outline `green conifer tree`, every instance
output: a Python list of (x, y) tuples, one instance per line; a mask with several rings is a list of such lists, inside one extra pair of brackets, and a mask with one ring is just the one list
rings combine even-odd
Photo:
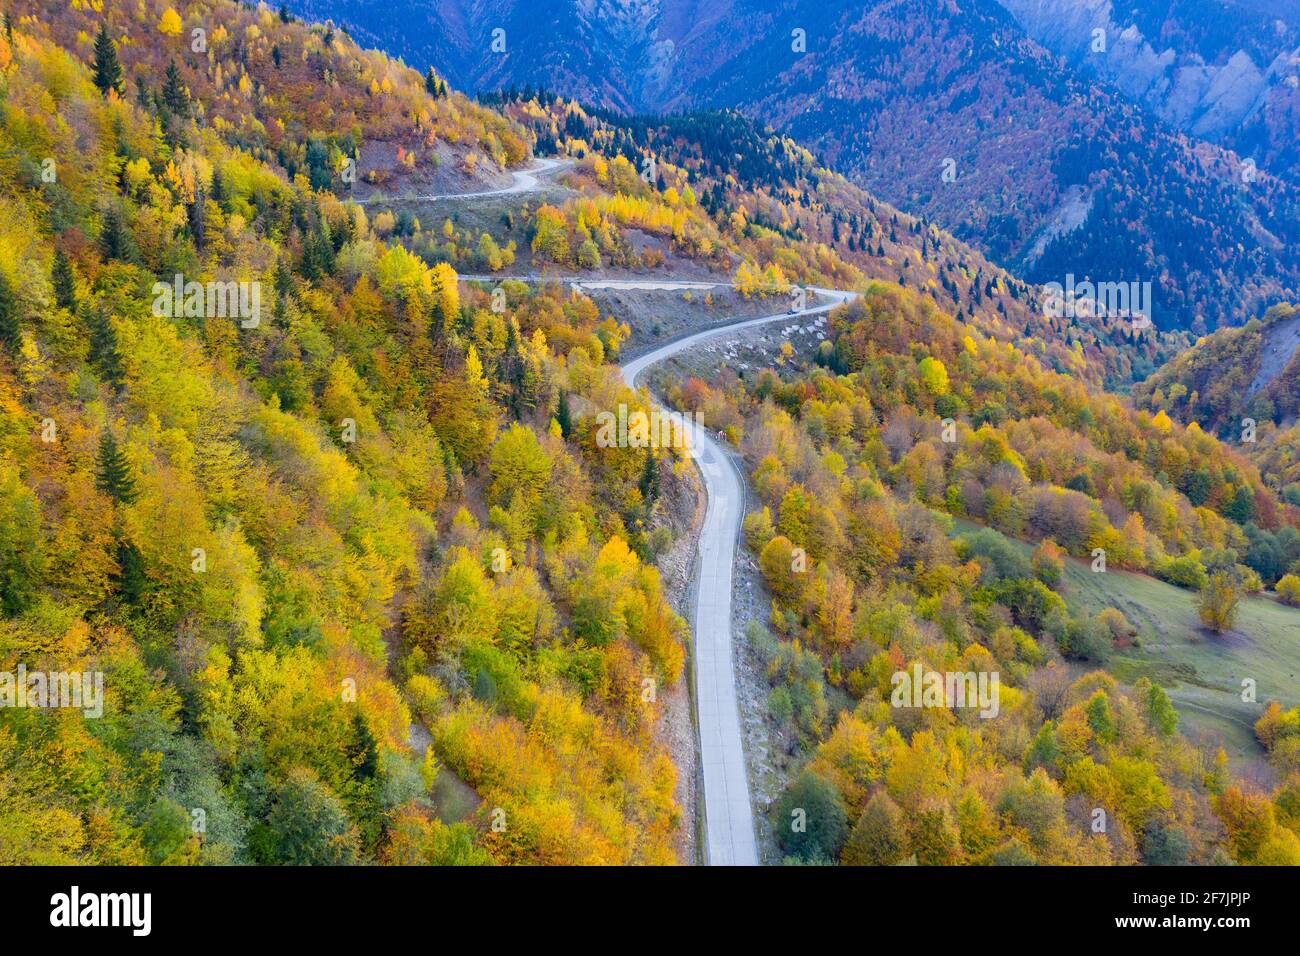
[(0, 345), (16, 355), (22, 343), (18, 318), (18, 307), (11, 283), (4, 273), (0, 271)]
[(70, 261), (62, 249), (55, 249), (51, 279), (56, 303), (60, 307), (74, 312), (76, 308), (75, 276)]
[(190, 105), (189, 94), (173, 58), (166, 69), (163, 90), (163, 101), (170, 113), (174, 116), (182, 118), (188, 117)]
[(118, 503), (128, 505), (135, 501), (138, 495), (134, 480), (130, 473), (130, 465), (125, 455), (118, 446), (110, 431), (105, 429), (101, 436), (96, 472), (96, 487)]
[(135, 258), (134, 244), (118, 210), (110, 206), (105, 214), (99, 242), (100, 251), (105, 260), (117, 260), (125, 262), (133, 262)]
[(107, 317), (100, 312), (90, 313), (87, 322), (90, 331), (89, 359), (91, 364), (105, 381), (116, 387), (121, 387), (125, 380), (125, 374), (117, 347), (116, 333)]
[(93, 82), (105, 97), (110, 89), (121, 94), (123, 89), (123, 74), (115, 46), (107, 31), (106, 24), (102, 23), (94, 42), (94, 73)]

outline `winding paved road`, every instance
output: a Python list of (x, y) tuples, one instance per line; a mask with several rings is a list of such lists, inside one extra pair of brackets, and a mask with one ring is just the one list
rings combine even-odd
[[(707, 507), (698, 545), (698, 582), (692, 625), (694, 640), (693, 661), (701, 763), (703, 773), (706, 862), (711, 865), (758, 865), (759, 859), (740, 723), (732, 634), (733, 569), (744, 509), (744, 481), (733, 460), (707, 431), (656, 402), (658, 408), (684, 425), (690, 445), (687, 454), (697, 462), (707, 495)], [(851, 293), (818, 288), (811, 290), (822, 303), (797, 312), (784, 312), (741, 320), (688, 335), (623, 363), (620, 370), (629, 387), (637, 388), (638, 377), (650, 366), (711, 339), (765, 324), (798, 320), (828, 311), (851, 297)], [(610, 288), (671, 290), (719, 288), (729, 283), (640, 279), (562, 279), (528, 274), (524, 276), (461, 276), (468, 281), (501, 281), (506, 278), (529, 282), (561, 281), (586, 289)]]
[(359, 204), (425, 201), (457, 200), (500, 196), (530, 192), (539, 188), (541, 177), (571, 164), (571, 160), (556, 158), (539, 158), (527, 169), (513, 171), (511, 185), (497, 189), (465, 193), (432, 194), (395, 196), (381, 195), (374, 195), (361, 199), (351, 200)]
[[(690, 446), (687, 453), (698, 466), (708, 498), (698, 546), (698, 577), (692, 623), (697, 720), (704, 789), (705, 861), (711, 865), (756, 865), (760, 863), (741, 731), (732, 635), (733, 571), (744, 506), (744, 479), (731, 457), (708, 431), (655, 401), (657, 408), (684, 424)], [(620, 370), (629, 387), (637, 388), (637, 379), (648, 367), (710, 339), (770, 323), (795, 320), (829, 311), (854, 294), (835, 290), (812, 288), (819, 305), (795, 312), (784, 312), (741, 320), (685, 336), (623, 363)], [(578, 289), (706, 290), (726, 286), (730, 283), (687, 280), (559, 278), (533, 274), (521, 276), (460, 276), (462, 280), (495, 283), (508, 279), (527, 282), (565, 282)], [(540, 159), (528, 170), (515, 172), (512, 185), (503, 189), (459, 194), (416, 196), (415, 200), (467, 199), (527, 192), (537, 189), (540, 177), (569, 162), (561, 159)]]
[[(741, 730), (732, 639), (732, 577), (744, 506), (744, 482), (733, 460), (707, 431), (688, 420), (690, 452), (698, 467), (709, 499), (698, 545), (698, 586), (692, 623), (697, 717), (704, 782), (706, 862), (711, 865), (758, 865), (759, 861)], [(634, 389), (641, 373), (655, 364), (710, 339), (768, 323), (793, 320), (828, 311), (848, 298), (848, 293), (818, 289), (817, 294), (829, 302), (795, 313), (781, 313), (740, 321), (684, 337), (622, 364), (623, 378)]]

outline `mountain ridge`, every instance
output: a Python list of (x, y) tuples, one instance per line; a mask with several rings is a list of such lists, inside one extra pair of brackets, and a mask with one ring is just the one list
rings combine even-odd
[[(735, 107), (792, 136), (827, 163), (892, 205), (934, 221), (1030, 282), (1062, 281), (1068, 272), (1111, 281), (1149, 280), (1155, 289), (1157, 325), (1203, 332), (1243, 321), (1300, 291), (1300, 191), (1261, 168), (1250, 171), (1228, 150), (1189, 138), (1098, 83), (1077, 74), (1025, 33), (1010, 12), (991, 0), (936, 4), (914, 0), (876, 0), (872, 3), (736, 0), (712, 3), (677, 0), (583, 3), (554, 0), (525, 7), (514, 0), (404, 2), (411, 22), (431, 24), (427, 29), (385, 29), (377, 7), (362, 0), (303, 0), (295, 8), (347, 20), (397, 54), (444, 58), (447, 71), (472, 90), (538, 85), (623, 112)], [(1079, 226), (1043, 241), (1069, 197), (1081, 192), (1091, 199)], [(492, 54), (492, 29), (505, 29), (505, 53)], [(439, 27), (438, 10), (454, 27)]]

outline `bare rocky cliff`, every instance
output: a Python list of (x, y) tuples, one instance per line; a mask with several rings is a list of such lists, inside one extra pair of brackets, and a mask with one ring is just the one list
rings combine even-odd
[(1250, 9), (1229, 0), (1201, 0), (1180, 3), (1173, 0), (1142, 0), (1118, 5), (1109, 0), (997, 0), (1033, 39), (1077, 68), (1096, 76), (1183, 132), (1224, 145), (1278, 173), (1300, 174), (1300, 164), (1294, 146), (1300, 126), (1300, 29), (1280, 15)]

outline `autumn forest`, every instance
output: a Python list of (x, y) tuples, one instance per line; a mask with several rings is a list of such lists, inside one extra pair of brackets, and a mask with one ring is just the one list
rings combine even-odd
[[(756, 862), (795, 865), (1300, 865), (1300, 404), (1300, 317), (1280, 299), (1253, 321), (1206, 335), (1041, 309), (1040, 288), (934, 222), (881, 201), (794, 140), (734, 110), (631, 116), (530, 84), (466, 95), (430, 63), (407, 64), (354, 39), (344, 26), (235, 0), (0, 0), (0, 863), (11, 865), (666, 865), (710, 862), (714, 749), (701, 713), (702, 608), (724, 601), (742, 755)], [(702, 574), (723, 467), (737, 473), (735, 585), (720, 597)], [(640, 442), (601, 426), (660, 406), (700, 423), (691, 442)], [(899, 695), (899, 684), (924, 674), (991, 677), (993, 700)], [(625, 363), (713, 327), (719, 336), (677, 350), (629, 382)]]

